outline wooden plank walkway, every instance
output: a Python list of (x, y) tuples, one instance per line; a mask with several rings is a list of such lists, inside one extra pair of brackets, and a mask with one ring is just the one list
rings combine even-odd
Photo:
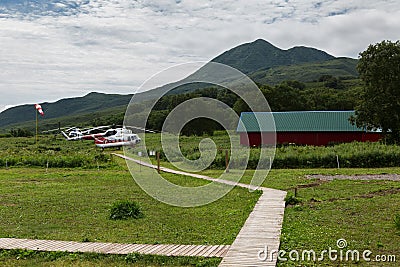
[[(183, 172), (161, 167), (161, 171), (177, 174), (184, 175), (230, 185), (234, 184), (239, 187), (263, 190), (262, 194), (238, 235), (221, 262), (220, 267), (243, 266), (276, 266), (277, 259), (277, 255), (270, 252), (279, 250), (281, 230), (285, 207), (285, 200), (286, 192), (262, 187), (256, 188), (250, 185), (212, 178), (207, 176)], [(147, 163), (119, 154), (114, 155), (137, 163), (148, 167), (156, 169), (157, 166)]]
[(39, 251), (54, 251), (77, 252), (90, 252), (108, 254), (124, 254), (135, 253), (170, 256), (187, 256), (210, 257), (224, 257), (230, 246), (228, 245), (217, 245), (213, 246), (197, 245), (162, 245), (140, 244), (101, 243), (99, 242), (83, 242), (67, 241), (45, 240), (22, 239), (10, 238), (0, 238), (0, 249), (23, 249)]
[(226, 255), (219, 266), (221, 267), (242, 266), (276, 266), (277, 258), (276, 252), (271, 258), (270, 251), (279, 251), (281, 229), (282, 225), (285, 206), (284, 200), (286, 192), (266, 188), (262, 188), (263, 193), (245, 223)]

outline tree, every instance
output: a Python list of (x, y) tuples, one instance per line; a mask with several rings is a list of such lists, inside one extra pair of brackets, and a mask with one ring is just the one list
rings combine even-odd
[(299, 111), (308, 109), (307, 105), (306, 100), (301, 94), (299, 90), (290, 86), (286, 82), (281, 84), (274, 87), (265, 87), (261, 88), (261, 92), (262, 91), (269, 104), (272, 111)]
[(383, 41), (369, 46), (364, 52), (360, 53), (360, 58), (357, 68), (360, 74), (360, 78), (364, 82), (360, 103), (356, 108), (356, 114), (352, 121), (359, 127), (364, 127), (370, 130), (377, 129), (381, 129), (385, 133), (390, 133), (390, 138), (396, 142), (400, 141), (400, 42)]

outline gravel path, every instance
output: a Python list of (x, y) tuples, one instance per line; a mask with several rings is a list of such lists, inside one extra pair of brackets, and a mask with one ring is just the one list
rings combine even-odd
[(309, 179), (318, 179), (326, 181), (331, 181), (335, 179), (346, 180), (383, 180), (396, 181), (400, 181), (400, 175), (396, 174), (369, 174), (367, 175), (351, 175), (353, 176), (345, 175), (307, 175), (306, 177)]

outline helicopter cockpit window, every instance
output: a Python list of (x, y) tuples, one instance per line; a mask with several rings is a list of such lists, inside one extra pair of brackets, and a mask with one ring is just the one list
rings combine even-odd
[(115, 130), (110, 130), (112, 131), (107, 131), (105, 135), (106, 136), (111, 136), (116, 134), (118, 132)]

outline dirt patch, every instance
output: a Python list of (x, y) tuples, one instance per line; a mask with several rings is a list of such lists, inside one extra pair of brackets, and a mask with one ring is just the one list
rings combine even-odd
[(309, 179), (318, 179), (324, 181), (331, 181), (335, 179), (344, 180), (365, 180), (367, 181), (376, 180), (396, 181), (400, 181), (400, 175), (396, 174), (374, 174), (372, 175), (355, 175), (351, 176), (345, 175), (307, 175), (305, 176)]
[(298, 184), (298, 185), (293, 187), (287, 188), (284, 190), (287, 191), (297, 189), (307, 188), (316, 187), (328, 182), (330, 181), (326, 180), (323, 180), (317, 179), (314, 183), (304, 184)]

